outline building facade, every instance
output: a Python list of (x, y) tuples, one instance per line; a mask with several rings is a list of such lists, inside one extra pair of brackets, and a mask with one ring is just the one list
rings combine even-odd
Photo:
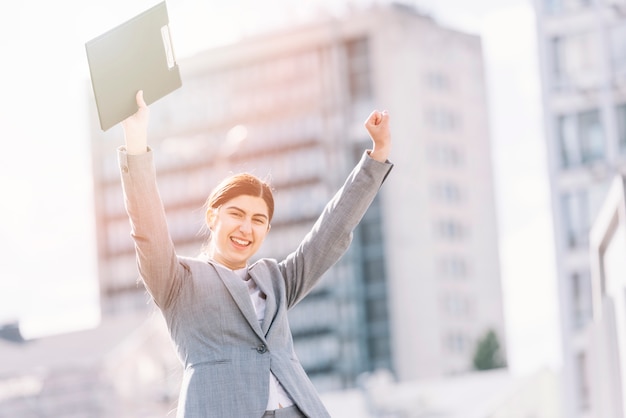
[(626, 174), (618, 174), (614, 179), (597, 217), (594, 221), (590, 235), (593, 320), (589, 333), (593, 342), (590, 348), (590, 401), (594, 416), (605, 418), (620, 418), (626, 415), (626, 396), (624, 390), (626, 386)]
[(171, 354), (171, 347), (163, 319), (154, 313), (140, 312), (128, 312), (123, 314), (103, 317), (101, 323), (95, 328), (31, 340), (9, 338), (0, 331), (0, 418), (18, 417), (29, 418), (78, 418), (87, 417), (110, 418), (146, 418), (170, 416), (176, 406), (182, 372), (177, 361)]
[(589, 247), (589, 233), (591, 224), (596, 217), (614, 174), (626, 167), (626, 2), (619, 0), (594, 1), (588, 0), (535, 0), (543, 91), (544, 113), (550, 177), (561, 312), (560, 316), (563, 347), (563, 401), (566, 417), (599, 417), (592, 401), (590, 376), (593, 372), (589, 354), (594, 341), (589, 330), (593, 315)]
[[(275, 189), (276, 209), (272, 229), (258, 257), (282, 258), (295, 248), (370, 142), (362, 123), (374, 108), (388, 108), (392, 116), (394, 171), (358, 228), (349, 252), (326, 274), (318, 288), (292, 311), (290, 318), (297, 354), (316, 386), (322, 391), (354, 387), (360, 374), (378, 369), (389, 369), (401, 380), (465, 372), (471, 369), (474, 345), (489, 330), (494, 330), (504, 346), (504, 326), (497, 245), (497, 235), (481, 43), (478, 37), (447, 29), (410, 8), (390, 5), (275, 33), (265, 34), (179, 60), (183, 87), (151, 106), (150, 144), (155, 153), (160, 189), (166, 208), (170, 230), (180, 255), (197, 255), (203, 243), (204, 201), (215, 184), (230, 172), (247, 171), (269, 180)], [(123, 136), (119, 126), (102, 134), (93, 122), (93, 152), (100, 279), (103, 313), (145, 308), (148, 297), (137, 279), (133, 247), (122, 199), (115, 151)]]

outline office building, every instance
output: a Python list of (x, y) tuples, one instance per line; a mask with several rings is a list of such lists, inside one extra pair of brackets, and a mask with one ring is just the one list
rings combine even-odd
[[(362, 123), (374, 108), (388, 109), (392, 116), (394, 169), (355, 234), (352, 246), (342, 260), (329, 271), (314, 292), (294, 309), (290, 318), (298, 357), (320, 391), (354, 387), (362, 373), (387, 368), (401, 380), (461, 373), (472, 369), (472, 357), (477, 341), (492, 329), (505, 347), (496, 222), (482, 50), (479, 37), (445, 28), (409, 7), (395, 5), (375, 8), (257, 36), (179, 60), (183, 87), (151, 106), (150, 144), (155, 153), (160, 188), (174, 242), (180, 255), (197, 255), (203, 243), (204, 201), (215, 184), (229, 172), (247, 171), (270, 180), (276, 192), (276, 210), (271, 232), (258, 256), (284, 257), (296, 247), (370, 142)], [(128, 309), (145, 309), (148, 297), (137, 282), (134, 252), (122, 200), (115, 148), (123, 142), (120, 126), (102, 134), (94, 121), (93, 143), (101, 300), (105, 315)]]
[(614, 175), (626, 167), (626, 2), (619, 0), (596, 2), (585, 0), (535, 0), (538, 38), (543, 86), (544, 118), (546, 133), (555, 235), (563, 348), (563, 401), (566, 418), (599, 417), (592, 402), (590, 376), (593, 372), (593, 365), (588, 354), (595, 341), (589, 331), (592, 318), (592, 299), (589, 248), (589, 232)]

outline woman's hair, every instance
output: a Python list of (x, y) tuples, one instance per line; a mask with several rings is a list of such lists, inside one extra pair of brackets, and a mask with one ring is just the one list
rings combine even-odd
[(248, 173), (241, 173), (228, 177), (215, 187), (204, 204), (207, 211), (211, 209), (216, 209), (228, 201), (239, 196), (244, 195), (262, 198), (266, 203), (268, 210), (268, 224), (272, 219), (274, 211), (274, 202), (272, 190), (268, 183), (265, 182), (253, 175)]

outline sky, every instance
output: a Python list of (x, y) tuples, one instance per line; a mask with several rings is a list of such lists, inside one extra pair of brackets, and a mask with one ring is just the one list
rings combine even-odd
[[(0, 189), (3, 203), (0, 207), (0, 263), (3, 273), (0, 277), (0, 323), (20, 319), (25, 333), (34, 336), (67, 331), (94, 325), (99, 320), (90, 153), (88, 127), (90, 91), (88, 67), (83, 43), (157, 3), (157, 0), (92, 0), (88, 2), (76, 0), (14, 0), (0, 28), (0, 50), (4, 54), (0, 80), (0, 137), (3, 145), (0, 154)], [(558, 315), (551, 214), (544, 140), (533, 9), (530, 0), (424, 0), (406, 1), (445, 26), (481, 36), (485, 55), (501, 264), (510, 370), (524, 374), (545, 367), (560, 366)], [(286, 0), (209, 2), (205, 0), (167, 0), (174, 47), (179, 60), (202, 49), (230, 42), (278, 26), (303, 22), (318, 14), (339, 15), (351, 6), (338, 0)], [(372, 4), (374, 0), (350, 1), (354, 7)]]

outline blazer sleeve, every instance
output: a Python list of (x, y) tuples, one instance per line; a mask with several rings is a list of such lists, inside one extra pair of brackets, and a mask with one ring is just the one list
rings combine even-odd
[(365, 152), (342, 186), (328, 203), (312, 228), (295, 251), (279, 264), (286, 285), (287, 303), (290, 308), (307, 295), (327, 270), (338, 261), (347, 250), (352, 240), (353, 231), (364, 215), (393, 166), (390, 162), (383, 163), (373, 159)]
[(130, 221), (132, 239), (134, 240), (138, 270), (146, 288), (159, 307), (163, 309), (168, 307), (173, 301), (179, 289), (185, 269), (179, 262), (168, 229), (164, 207), (157, 186), (155, 169), (152, 150), (140, 155), (128, 155), (123, 147), (119, 147), (118, 155), (125, 205)]

